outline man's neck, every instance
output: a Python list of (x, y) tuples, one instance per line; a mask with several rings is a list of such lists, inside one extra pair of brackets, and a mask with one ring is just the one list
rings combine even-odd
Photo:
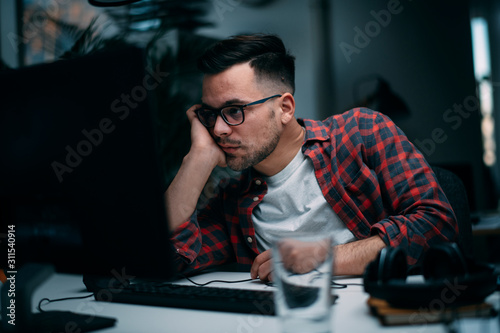
[(267, 176), (273, 176), (285, 168), (293, 159), (302, 145), (304, 140), (304, 131), (301, 125), (296, 121), (291, 121), (285, 128), (275, 149), (265, 160), (254, 166), (255, 170)]

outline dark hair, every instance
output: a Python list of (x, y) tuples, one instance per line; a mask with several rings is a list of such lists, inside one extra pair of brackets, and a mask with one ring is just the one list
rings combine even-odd
[(288, 53), (281, 39), (277, 35), (256, 34), (254, 35), (244, 35), (234, 36), (228, 39), (217, 42), (205, 51), (203, 55), (198, 59), (198, 68), (205, 74), (218, 74), (235, 65), (241, 63), (250, 62), (250, 66), (254, 69), (258, 79), (267, 79), (275, 83), (286, 86), (293, 95), (295, 88), (295, 67), (294, 63), (295, 57)]

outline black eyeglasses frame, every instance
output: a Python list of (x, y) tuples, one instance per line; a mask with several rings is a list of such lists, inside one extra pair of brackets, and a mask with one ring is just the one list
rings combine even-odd
[[(212, 125), (208, 124), (199, 113), (203, 110), (208, 110), (212, 111), (212, 115), (220, 115), (226, 124), (230, 126), (236, 126), (240, 125), (244, 122), (245, 118), (244, 108), (246, 107), (263, 103), (273, 98), (279, 97), (283, 96), (281, 94), (277, 94), (269, 97), (265, 98), (249, 103), (242, 105), (227, 105), (223, 107), (218, 109), (210, 108), (203, 107), (196, 110), (195, 112), (197, 116), (200, 121), (205, 127), (210, 128), (214, 127), (216, 122), (216, 117), (214, 117), (215, 120)], [(241, 122), (237, 123), (230, 123), (226, 117), (222, 110), (228, 108), (232, 108), (230, 107), (235, 107), (240, 109), (242, 116)]]

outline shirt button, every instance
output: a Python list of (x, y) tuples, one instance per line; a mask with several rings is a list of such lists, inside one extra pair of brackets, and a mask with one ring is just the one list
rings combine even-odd
[(254, 202), (259, 200), (259, 198), (260, 197), (256, 196), (252, 198), (254, 199), (253, 200)]
[(247, 239), (248, 243), (252, 243), (253, 241), (252, 237), (248, 236), (250, 237), (247, 237)]
[(255, 182), (256, 185), (261, 185), (262, 184), (261, 180), (257, 179)]

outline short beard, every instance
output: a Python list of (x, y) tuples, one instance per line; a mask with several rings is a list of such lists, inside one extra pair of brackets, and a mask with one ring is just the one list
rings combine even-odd
[[(239, 158), (235, 158), (230, 155), (226, 154), (226, 160), (227, 166), (231, 169), (235, 171), (241, 171), (250, 167), (257, 165), (265, 159), (274, 151), (277, 146), (280, 139), (280, 134), (277, 125), (271, 121), (272, 127), (271, 125), (270, 131), (272, 136), (267, 144), (260, 149), (261, 150), (256, 151), (245, 157)], [(275, 115), (274, 109), (271, 115), (271, 119), (274, 119)]]
[(256, 152), (249, 156), (238, 159), (226, 154), (226, 158), (227, 166), (231, 169), (235, 171), (241, 171), (250, 167), (254, 166), (258, 164), (268, 157), (275, 149), (280, 139), (279, 134), (275, 133), (270, 142), (260, 150)]

